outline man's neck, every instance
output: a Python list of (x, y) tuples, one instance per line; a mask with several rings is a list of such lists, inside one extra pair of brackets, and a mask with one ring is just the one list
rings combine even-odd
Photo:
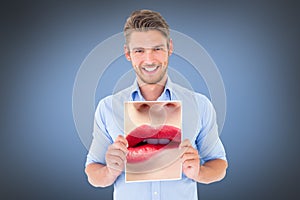
[(153, 101), (157, 100), (162, 93), (163, 93), (166, 83), (167, 79), (165, 79), (160, 82), (155, 84), (151, 84), (139, 83), (139, 87), (142, 95), (146, 101)]

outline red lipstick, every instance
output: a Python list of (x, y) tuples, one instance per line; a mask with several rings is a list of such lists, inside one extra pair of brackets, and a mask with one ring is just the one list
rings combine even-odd
[(173, 148), (178, 147), (181, 141), (181, 129), (168, 125), (164, 125), (157, 127), (152, 127), (148, 125), (143, 125), (138, 127), (132, 131), (126, 136), (129, 146), (128, 148), (129, 152), (127, 155), (127, 163), (134, 163), (144, 161), (150, 159), (153, 155), (166, 148)]

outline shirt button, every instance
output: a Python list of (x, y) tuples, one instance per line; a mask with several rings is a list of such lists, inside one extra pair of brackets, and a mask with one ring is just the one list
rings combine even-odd
[(158, 193), (159, 192), (154, 192), (154, 195), (157, 195)]

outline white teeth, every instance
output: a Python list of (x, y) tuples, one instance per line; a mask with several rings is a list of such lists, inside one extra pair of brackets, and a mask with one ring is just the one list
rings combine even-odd
[(144, 69), (149, 72), (155, 71), (154, 70), (158, 67), (145, 67)]
[(158, 142), (160, 144), (167, 144), (171, 141), (168, 139), (159, 139)]
[(158, 144), (158, 139), (146, 139), (146, 142), (149, 144)]
[(146, 139), (143, 141), (149, 144), (167, 144), (171, 141), (168, 139)]

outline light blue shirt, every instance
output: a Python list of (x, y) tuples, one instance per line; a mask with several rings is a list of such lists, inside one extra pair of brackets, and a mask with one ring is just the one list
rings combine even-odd
[[(218, 129), (216, 119), (216, 114), (212, 104), (204, 95), (189, 90), (174, 83), (169, 78), (162, 94), (157, 100), (159, 101), (172, 100), (178, 100), (182, 102), (182, 129), (183, 139), (189, 139), (194, 147), (199, 151), (201, 165), (210, 159), (221, 159), (226, 160), (226, 156), (224, 148), (218, 134)], [(101, 100), (96, 108), (94, 124), (93, 139), (87, 158), (86, 165), (93, 163), (100, 163), (106, 165), (105, 156), (108, 146), (112, 144), (117, 136), (124, 133), (123, 128), (123, 107), (125, 101), (145, 101), (140, 92), (137, 82), (116, 94), (107, 97)], [(150, 200), (180, 200), (184, 199), (193, 200), (197, 200), (197, 183), (182, 174), (182, 180), (163, 181), (141, 182), (125, 183), (125, 173), (123, 172), (117, 179), (114, 184), (114, 200), (133, 200), (137, 199)]]

